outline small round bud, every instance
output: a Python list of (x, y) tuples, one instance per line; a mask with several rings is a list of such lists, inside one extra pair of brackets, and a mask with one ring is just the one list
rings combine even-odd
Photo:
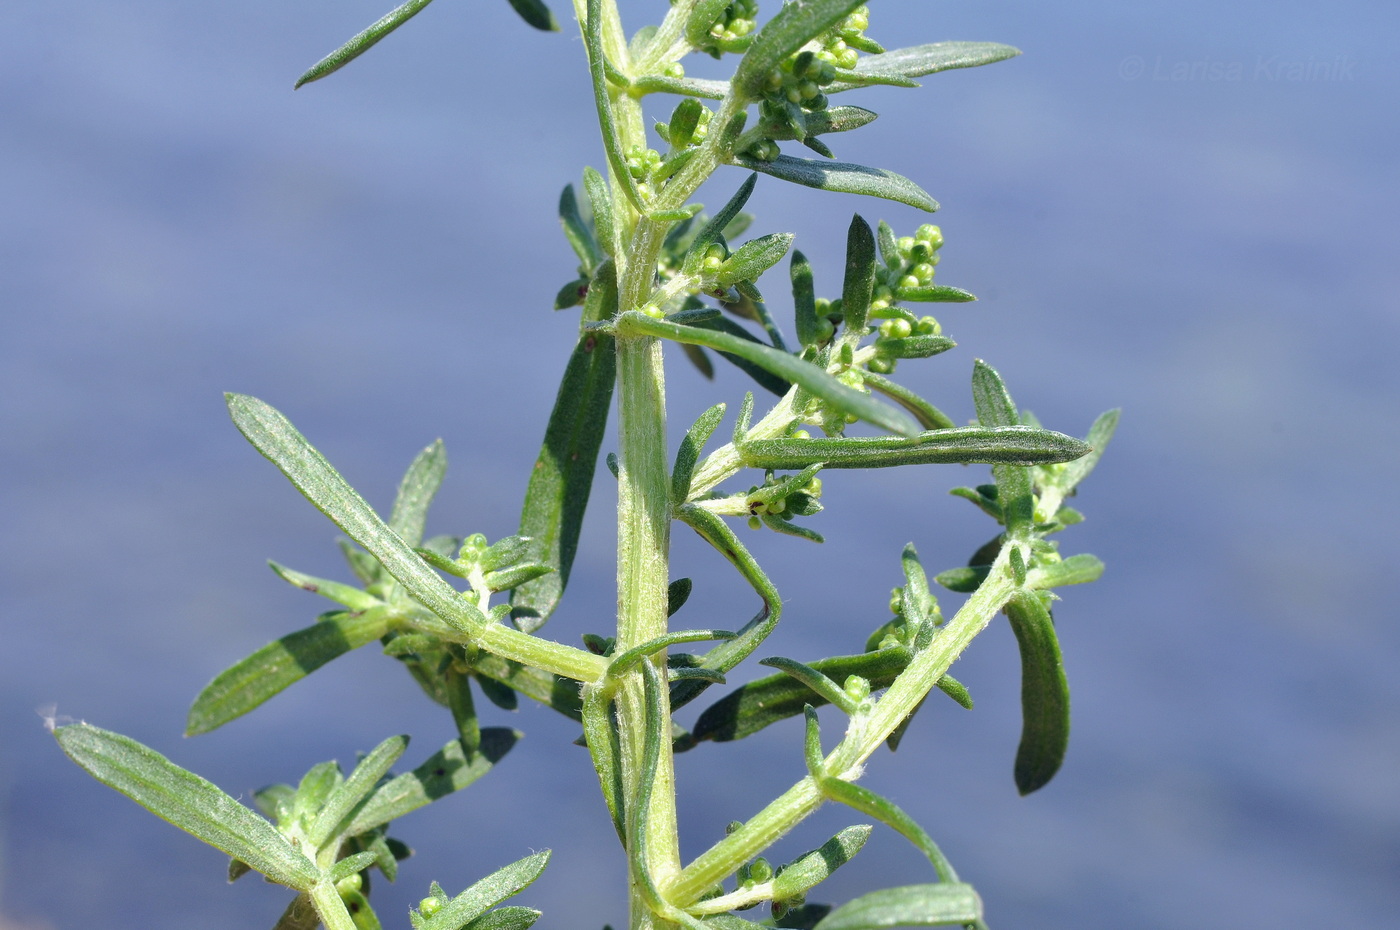
[(869, 361), (867, 366), (870, 371), (879, 374), (886, 375), (892, 373), (895, 368), (895, 359), (880, 356), (876, 356)]
[(800, 103), (804, 97), (800, 85), (792, 85), (787, 88), (785, 92), (785, 96), (788, 101), (792, 103)]
[(908, 236), (897, 238), (896, 244), (900, 253), (907, 256), (915, 244), (915, 238)]
[(900, 278), (898, 286), (904, 288), (909, 288), (918, 287), (921, 282), (917, 277), (911, 274), (912, 275), (906, 275)]
[(782, 514), (786, 509), (786, 500), (782, 497), (769, 502), (767, 506), (767, 512), (771, 514)]
[(817, 342), (824, 344), (830, 341), (833, 337), (835, 333), (835, 326), (827, 317), (820, 317), (817, 322), (816, 328)]
[(941, 326), (936, 319), (930, 316), (924, 316), (919, 319), (915, 330), (921, 335), (936, 335), (941, 333)]
[(897, 615), (901, 614), (903, 601), (901, 588), (896, 587), (892, 589), (889, 601), (889, 608), (892, 613)]
[(911, 274), (921, 282), (926, 284), (934, 278), (935, 266), (929, 262), (922, 262), (915, 265), (911, 270)]
[(758, 516), (751, 516), (748, 520), (748, 525), (751, 530), (759, 530), (762, 526), (762, 522)]
[(440, 898), (434, 896), (430, 896), (423, 899), (419, 902), (419, 911), (421, 916), (426, 917), (431, 917), (441, 910), (444, 905)]
[(725, 834), (730, 835), (742, 828), (743, 822), (735, 820), (728, 823), (725, 828)]
[(791, 438), (804, 439), (810, 439), (811, 437), (810, 433), (804, 429), (799, 429), (791, 433)]
[(752, 882), (757, 883), (761, 883), (769, 881), (773, 876), (773, 870), (771, 865), (764, 857), (757, 857), (751, 864), (749, 870), (749, 877)]
[(928, 243), (931, 248), (938, 249), (943, 245), (944, 239), (941, 228), (936, 225), (930, 224), (922, 224), (916, 229), (915, 238)]
[(666, 65), (663, 71), (665, 76), (678, 79), (684, 77), (685, 73), (684, 66), (679, 62), (673, 62)]
[(843, 687), (844, 693), (858, 703), (869, 698), (871, 689), (869, 680), (857, 675), (851, 675), (846, 680)]
[(343, 896), (356, 893), (361, 890), (363, 883), (362, 877), (359, 873), (355, 873), (335, 883), (337, 892)]
[(815, 477), (804, 487), (805, 492), (814, 497), (820, 497), (822, 490), (822, 479)]
[(847, 70), (855, 68), (858, 58), (858, 53), (853, 49), (846, 48), (836, 53), (836, 65)]

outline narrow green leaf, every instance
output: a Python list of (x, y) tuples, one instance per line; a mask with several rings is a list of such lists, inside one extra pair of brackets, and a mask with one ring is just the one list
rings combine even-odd
[(248, 712), (285, 688), (338, 656), (378, 639), (387, 632), (389, 623), (387, 611), (373, 610), (363, 613), (338, 613), (309, 627), (270, 643), (216, 676), (197, 696), (189, 712), (185, 735), (190, 736), (206, 733)]
[(540, 875), (549, 860), (550, 851), (546, 850), (520, 860), (492, 873), (446, 903), (441, 909), (422, 922), (420, 930), (459, 930), (497, 904), (524, 889)]
[[(1030, 473), (1024, 468), (1008, 463), (994, 467), (993, 472), (998, 489), (998, 497), (1008, 535), (1014, 538), (1022, 538), (1029, 531), (1034, 519), (1034, 503)], [(974, 403), (979, 423), (982, 427), (1012, 427), (1020, 423), (1016, 407), (999, 374), (990, 365), (979, 359), (975, 361), (972, 383)], [(1076, 441), (1080, 453), (1062, 460), (1067, 461), (1087, 453), (1089, 447)]]
[(1020, 50), (1008, 45), (988, 42), (948, 41), (890, 50), (881, 54), (862, 56), (857, 62), (855, 70), (862, 73), (898, 74), (911, 79), (947, 70), (979, 66), (1005, 60), (1021, 54)]
[(805, 347), (816, 344), (820, 339), (815, 303), (814, 278), (810, 263), (801, 251), (793, 250), (790, 266), (790, 274), (794, 302), (797, 337), (800, 344)]
[(359, 33), (307, 70), (295, 83), (294, 89), (322, 78), (338, 70), (362, 54), (386, 36), (426, 7), (432, 0), (408, 0)]
[(527, 24), (541, 31), (559, 31), (559, 26), (554, 16), (547, 6), (540, 0), (508, 0), (511, 6)]
[(82, 723), (55, 728), (54, 735), (64, 753), (96, 779), (122, 793), (151, 812), (267, 876), (272, 880), (305, 892), (322, 878), (320, 870), (272, 825), (208, 781), (172, 763), (158, 752), (125, 736)]
[(867, 370), (861, 374), (865, 385), (889, 398), (911, 413), (925, 429), (934, 430), (948, 429), (956, 426), (954, 421), (931, 403), (914, 392), (882, 375)]
[(1044, 786), (1060, 768), (1068, 745), (1070, 721), (1069, 691), (1057, 637), (1051, 615), (1039, 596), (1030, 591), (1020, 591), (1004, 608), (1017, 639), (1022, 665), (1022, 687), (1021, 691), (1023, 726), (1014, 769), (1016, 785), (1021, 795), (1026, 795)]
[(696, 345), (683, 344), (682, 349), (687, 358), (707, 380), (714, 380), (714, 370), (713, 365), (704, 349)]
[(560, 197), (558, 211), (561, 224), (566, 238), (586, 272), (591, 273), (602, 260), (598, 245), (590, 228), (581, 215), (573, 185), (565, 185)]
[(701, 451), (712, 435), (722, 419), (727, 405), (719, 403), (706, 410), (689, 429), (678, 448), (672, 474), (672, 500), (677, 508), (688, 500), (692, 476)]
[(661, 75), (646, 75), (635, 80), (632, 86), (633, 91), (645, 94), (661, 92), (717, 100), (721, 100), (729, 93), (729, 81), (692, 78), (678, 78)]
[(511, 749), (521, 736), (510, 728), (482, 728), (479, 751), (468, 759), (459, 740), (454, 739), (413, 771), (399, 775), (379, 787), (357, 811), (343, 833), (347, 836), (357, 836), (389, 822), (469, 785), (483, 775)]
[[(775, 628), (782, 615), (782, 601), (776, 589), (756, 561), (729, 527), (721, 518), (700, 507), (685, 505), (677, 508), (676, 517), (692, 528), (732, 564), (761, 598), (761, 608), (738, 632), (737, 636), (714, 647), (701, 656), (697, 666), (723, 673), (729, 671), (752, 653)], [(708, 683), (698, 680), (675, 683), (671, 689), (671, 704), (673, 711), (691, 701), (706, 689)]]
[(448, 623), (468, 632), (485, 624), (485, 617), (444, 581), (397, 534), (393, 532), (282, 414), (258, 399), (243, 395), (227, 394), (227, 401), (233, 420), (245, 437), (286, 475), (303, 495), (381, 563), (420, 603)]
[(927, 358), (955, 348), (957, 343), (949, 337), (929, 334), (922, 334), (905, 337), (891, 337), (878, 340), (876, 346), (878, 353), (886, 358), (901, 359)]
[(586, 166), (583, 171), (585, 192), (589, 201), (594, 227), (603, 252), (608, 255), (613, 255), (617, 246), (616, 229), (613, 218), (612, 205), (607, 183), (600, 173), (590, 166)]
[(304, 590), (319, 594), (353, 611), (362, 612), (383, 606), (383, 602), (377, 597), (359, 588), (332, 581), (311, 576), (289, 569), (269, 560), (269, 567), (281, 578), (294, 586)]
[(339, 830), (357, 806), (366, 800), (380, 781), (407, 748), (409, 736), (402, 735), (388, 738), (363, 758), (351, 774), (331, 792), (307, 832), (307, 839), (313, 847), (320, 849), (334, 836), (338, 835)]
[(732, 254), (716, 271), (717, 280), (726, 287), (740, 281), (755, 281), (786, 254), (795, 235), (791, 233), (774, 233), (747, 242)]
[[(614, 117), (606, 73), (607, 64), (602, 37), (602, 0), (586, 0), (586, 16), (583, 27), (594, 96), (604, 147), (615, 182), (622, 186), (624, 194), (639, 214), (647, 212), (636, 183), (628, 168)], [(595, 224), (598, 217), (595, 204)]]
[(1083, 454), (1087, 447), (1081, 441), (1057, 432), (1021, 426), (992, 428), (979, 426), (925, 431), (911, 436), (753, 440), (740, 443), (737, 448), (740, 460), (750, 467), (781, 470), (802, 468), (819, 462), (828, 468), (874, 468), (921, 464), (954, 463), (1013, 463), (1024, 465), (1071, 460)]
[(833, 777), (821, 780), (820, 790), (829, 798), (852, 807), (875, 818), (900, 833), (927, 856), (941, 882), (957, 882), (957, 876), (951, 865), (931, 837), (905, 812), (897, 804), (862, 786)]
[[(764, 389), (777, 396), (781, 397), (791, 386), (790, 382), (778, 375), (772, 373), (763, 366), (731, 352), (720, 351), (720, 356), (747, 374)], [(763, 342), (738, 324), (727, 318), (720, 316), (695, 321), (694, 328), (709, 330), (747, 341), (759, 346), (764, 346)], [(668, 318), (669, 322), (675, 318)]]
[[(879, 115), (862, 107), (845, 106), (843, 107), (830, 107), (823, 110), (805, 113), (805, 130), (808, 137), (824, 134), (852, 131), (873, 122)], [(795, 138), (795, 133), (788, 125), (765, 124), (765, 131), (771, 126), (771, 132), (767, 132), (769, 138), (781, 141)]]
[(935, 578), (936, 583), (952, 591), (959, 593), (970, 593), (976, 590), (989, 574), (990, 565), (980, 565), (956, 568), (939, 573)]
[(899, 287), (895, 289), (895, 296), (897, 300), (913, 302), (969, 302), (978, 299), (968, 291), (956, 287), (941, 285), (927, 285), (914, 287)]
[(804, 3), (786, 4), (758, 31), (735, 71), (732, 81), (733, 90), (747, 100), (761, 99), (769, 73), (809, 41), (834, 25), (861, 4), (861, 0), (810, 0)]
[(887, 930), (891, 928), (917, 926), (938, 926), (976, 923), (982, 919), (982, 903), (972, 886), (962, 883), (946, 882), (942, 883), (889, 888), (863, 895), (834, 910), (817, 924), (815, 930)]
[(674, 616), (687, 601), (692, 591), (693, 585), (692, 580), (687, 576), (671, 581), (668, 586), (668, 594), (667, 617)]
[(670, 721), (664, 710), (661, 698), (661, 684), (655, 665), (645, 661), (641, 666), (644, 688), (645, 713), (641, 763), (637, 778), (634, 806), (625, 813), (629, 836), (626, 844), (634, 889), (654, 912), (665, 912), (669, 907), (662, 897), (650, 872), (649, 844), (653, 832), (649, 829), (652, 797), (657, 777), (662, 741), (669, 738)]
[(1104, 450), (1117, 428), (1121, 410), (1114, 408), (1097, 417), (1086, 438), (1086, 442), (1092, 450), (1082, 458), (1065, 468), (1058, 477), (1058, 485), (1067, 490), (1073, 489), (1084, 480), (1097, 464)]
[(796, 158), (782, 154), (772, 161), (763, 161), (739, 153), (732, 157), (735, 163), (745, 168), (808, 187), (829, 191), (871, 196), (898, 202), (929, 212), (938, 210), (938, 204), (929, 194), (908, 178), (893, 172), (851, 163)]
[(866, 333), (867, 316), (872, 296), (877, 259), (875, 238), (870, 226), (863, 218), (855, 214), (848, 228), (845, 271), (843, 280), (842, 309), (846, 329), (843, 337), (847, 342), (856, 341)]
[(428, 508), (440, 487), (447, 467), (447, 460), (441, 439), (435, 441), (419, 453), (409, 467), (399, 487), (388, 526), (411, 546), (419, 546), (423, 539)]
[(840, 685), (816, 668), (785, 657), (774, 656), (763, 659), (758, 664), (776, 668), (801, 683), (822, 700), (818, 703), (833, 703), (848, 714), (855, 714), (859, 705), (844, 691)]
[(1056, 562), (1039, 565), (1028, 572), (1027, 586), (1038, 589), (1046, 589), (1060, 586), (1093, 582), (1103, 575), (1104, 565), (1097, 557), (1089, 554), (1077, 554)]
[(327, 881), (333, 884), (360, 872), (376, 864), (376, 853), (369, 851), (364, 851), (346, 857), (337, 861), (327, 875)]
[(318, 930), (321, 926), (320, 918), (309, 896), (303, 893), (297, 895), (289, 904), (272, 930)]
[(696, 49), (702, 49), (712, 42), (708, 32), (724, 12), (731, 0), (697, 0), (685, 22), (684, 33), (686, 40)]
[(872, 424), (904, 436), (917, 434), (917, 424), (905, 413), (846, 386), (820, 368), (795, 356), (756, 342), (749, 342), (729, 334), (688, 327), (653, 318), (637, 312), (627, 312), (620, 317), (620, 323), (633, 331), (685, 343), (697, 344), (734, 354), (800, 386), (839, 409)]
[[(786, 674), (777, 674), (743, 685), (706, 709), (697, 720), (692, 732), (695, 742), (707, 740), (723, 742), (744, 738), (778, 721), (801, 713), (804, 705), (822, 706), (828, 702), (825, 696), (816, 694), (805, 684)], [(858, 675), (870, 681), (872, 690), (887, 687), (907, 665), (913, 654), (905, 646), (893, 646), (878, 651), (816, 660), (807, 664), (830, 680), (843, 682), (851, 675)]]
[(827, 878), (830, 874), (850, 860), (862, 848), (873, 829), (868, 825), (857, 825), (845, 829), (831, 838), (820, 847), (803, 854), (781, 868), (773, 878), (774, 900), (786, 900), (801, 895)]
[(516, 906), (504, 906), (493, 909), (471, 921), (463, 930), (527, 930), (541, 917), (541, 912), (531, 908)]
[(688, 273), (693, 274), (697, 273), (710, 245), (718, 241), (724, 234), (725, 229), (737, 216), (751, 195), (756, 183), (756, 175), (751, 174), (725, 205), (695, 236), (688, 247), (683, 263), (683, 269)]
[(585, 744), (590, 754), (612, 822), (620, 842), (626, 845), (625, 808), (625, 791), (622, 781), (619, 759), (621, 751), (616, 719), (612, 707), (611, 697), (601, 689), (590, 689), (583, 702), (582, 717)]
[(468, 756), (474, 756), (479, 749), (481, 737), (481, 729), (471, 688), (472, 675), (450, 667), (443, 674), (443, 683), (448, 699), (448, 706), (458, 731), (459, 737), (465, 752)]
[[(565, 371), (545, 433), (542, 447), (527, 487), (518, 533), (538, 540), (543, 563), (555, 570), (515, 588), (511, 596), (512, 617), (517, 627), (529, 633), (541, 627), (555, 610), (567, 586), (591, 490), (601, 444), (606, 432), (616, 374), (616, 348), (614, 336), (587, 330), (580, 335)], [(616, 285), (612, 262), (603, 263), (589, 291), (590, 306), (585, 308), (585, 317), (610, 317), (616, 310)]]
[(543, 704), (575, 720), (579, 719), (580, 709), (579, 685), (577, 681), (560, 677), (545, 671), (481, 652), (472, 662), (473, 670), (513, 689), (520, 694)]

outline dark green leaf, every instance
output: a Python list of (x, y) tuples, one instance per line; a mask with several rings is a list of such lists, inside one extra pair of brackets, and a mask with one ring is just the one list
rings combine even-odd
[(978, 565), (951, 569), (938, 574), (935, 578), (936, 582), (949, 590), (959, 593), (970, 593), (976, 590), (989, 574), (990, 565)]
[(684, 606), (691, 593), (693, 585), (692, 580), (687, 577), (672, 580), (668, 586), (668, 596), (667, 617), (674, 616), (680, 608)]
[(1017, 639), (1022, 665), (1022, 704), (1023, 728), (1015, 763), (1015, 780), (1020, 794), (1026, 795), (1045, 785), (1060, 768), (1067, 748), (1070, 723), (1069, 691), (1053, 621), (1039, 595), (1022, 590), (1006, 604), (1005, 610)]
[[(721, 351), (721, 356), (747, 374), (764, 389), (780, 397), (791, 387), (790, 382), (770, 372), (764, 367), (734, 353)], [(762, 346), (762, 341), (738, 324), (724, 317), (717, 316), (697, 321), (694, 327), (718, 332)], [(669, 322), (675, 318), (668, 318)]]
[(206, 733), (248, 712), (285, 688), (336, 657), (382, 637), (388, 631), (388, 614), (381, 609), (359, 614), (340, 613), (267, 645), (218, 675), (198, 695), (188, 713), (186, 736)]
[(821, 780), (819, 787), (823, 794), (832, 799), (874, 817), (901, 834), (925, 854), (942, 882), (957, 882), (956, 874), (932, 838), (905, 812), (897, 804), (862, 786), (834, 777), (828, 777)]
[(874, 234), (866, 221), (857, 214), (853, 218), (848, 228), (848, 233), (842, 296), (842, 306), (847, 340), (857, 340), (865, 334), (868, 311), (872, 296), (877, 259)]
[(650, 93), (669, 93), (718, 100), (723, 99), (729, 92), (729, 82), (725, 81), (693, 78), (677, 78), (660, 75), (648, 75), (637, 78), (632, 85), (633, 92)]
[[(586, 0), (586, 12), (583, 29), (595, 101), (604, 147), (613, 176), (634, 208), (640, 213), (647, 213), (636, 183), (629, 170), (613, 113), (606, 73), (608, 67), (602, 38), (603, 18), (601, 0)], [(599, 234), (603, 235), (595, 200), (594, 215)]]
[(881, 338), (876, 344), (877, 351), (881, 356), (898, 359), (927, 358), (954, 348), (958, 344), (946, 336), (921, 334), (902, 337)]
[(738, 447), (739, 460), (751, 467), (781, 470), (802, 468), (815, 463), (822, 463), (828, 468), (871, 468), (940, 463), (1017, 463), (1023, 465), (1070, 460), (1083, 454), (1087, 447), (1081, 441), (1057, 432), (1021, 426), (994, 428), (978, 426), (925, 431), (911, 436), (753, 440), (740, 443)]
[(303, 893), (296, 896), (289, 904), (272, 930), (318, 930), (321, 926), (320, 918), (309, 896)]
[[(771, 676), (743, 685), (706, 709), (699, 717), (692, 732), (695, 741), (725, 742), (743, 738), (783, 719), (800, 714), (804, 705), (820, 706), (827, 703), (827, 697), (816, 694), (803, 683), (785, 674)], [(905, 646), (893, 646), (878, 651), (817, 660), (808, 664), (830, 680), (843, 682), (852, 674), (868, 679), (873, 690), (888, 686), (907, 665), (912, 654)]]
[(713, 365), (704, 349), (697, 345), (683, 344), (682, 349), (686, 356), (702, 375), (705, 379), (712, 380), (714, 376), (714, 370)]
[(583, 172), (585, 192), (589, 202), (594, 226), (600, 246), (605, 254), (612, 255), (616, 247), (616, 232), (613, 219), (611, 199), (607, 183), (599, 172), (591, 167), (585, 167)]
[(849, 861), (861, 849), (873, 829), (868, 824), (849, 827), (832, 837), (819, 848), (805, 853), (783, 867), (773, 878), (774, 900), (786, 900), (801, 895), (824, 880), (839, 867)]
[(440, 577), (402, 539), (385, 525), (358, 493), (353, 490), (318, 451), (314, 449), (282, 414), (256, 398), (228, 393), (227, 400), (233, 420), (245, 437), (282, 471), (307, 498), (352, 538), (378, 559), (381, 564), (418, 601), (443, 620), (465, 631), (483, 626), (486, 618)]
[(816, 344), (820, 337), (815, 306), (814, 279), (810, 263), (801, 251), (794, 250), (790, 264), (790, 273), (795, 311), (797, 337), (800, 344), (805, 347)]
[(898, 202), (930, 212), (938, 210), (938, 203), (920, 187), (906, 177), (889, 171), (850, 163), (801, 159), (781, 154), (775, 160), (766, 162), (737, 153), (733, 160), (740, 166), (790, 182), (822, 190), (871, 196)]
[[(868, 124), (876, 119), (878, 114), (860, 107), (846, 106), (805, 113), (805, 130), (808, 137), (824, 134), (851, 131)], [(772, 124), (772, 131), (768, 134), (770, 138), (781, 141), (795, 138), (795, 133), (785, 124)]]
[(814, 395), (843, 411), (882, 428), (907, 436), (917, 434), (917, 424), (903, 412), (850, 388), (816, 366), (795, 356), (756, 342), (750, 342), (728, 334), (683, 326), (652, 318), (640, 313), (630, 312), (621, 317), (627, 327), (637, 332), (681, 342), (698, 344), (734, 354), (804, 388)]
[(305, 891), (321, 880), (321, 871), (272, 825), (208, 781), (176, 765), (152, 749), (126, 737), (82, 722), (57, 728), (53, 732), (63, 752), (95, 778), (132, 799), (151, 812), (267, 876), (274, 881)]
[(550, 851), (546, 850), (515, 862), (487, 876), (448, 902), (439, 910), (421, 923), (421, 930), (460, 930), (491, 908), (527, 887), (540, 875), (550, 858)]
[[(583, 331), (567, 365), (547, 427), (542, 447), (527, 488), (519, 532), (538, 541), (543, 563), (556, 570), (515, 588), (510, 599), (515, 625), (526, 632), (534, 632), (551, 616), (567, 586), (590, 493), (602, 439), (605, 435), (616, 374), (616, 339), (605, 333)], [(612, 262), (602, 264), (589, 291), (590, 306), (596, 299), (599, 306), (586, 308), (585, 317), (607, 318), (615, 312), (617, 296)]]
[(400, 484), (388, 526), (411, 546), (418, 546), (423, 539), (428, 509), (442, 482), (447, 466), (445, 451), (441, 440), (436, 440), (415, 457)]
[(756, 183), (756, 175), (751, 174), (719, 212), (698, 232), (689, 245), (683, 263), (683, 267), (686, 273), (693, 274), (697, 273), (709, 247), (723, 237), (726, 226), (739, 215), (740, 211), (751, 195)]
[(353, 37), (340, 47), (307, 70), (295, 83), (294, 89), (313, 81), (318, 80), (338, 70), (362, 54), (428, 5), (431, 0), (408, 0)]
[(886, 930), (899, 927), (968, 924), (980, 921), (982, 917), (982, 902), (971, 885), (953, 882), (908, 886), (885, 889), (861, 896), (836, 909), (817, 924), (815, 930)]
[(553, 307), (556, 311), (570, 308), (581, 304), (585, 301), (589, 283), (589, 278), (580, 278), (564, 284), (557, 293), (554, 302)]
[(758, 31), (735, 71), (732, 81), (734, 90), (748, 100), (761, 99), (769, 73), (809, 41), (834, 25), (861, 4), (861, 0), (809, 0), (809, 2), (786, 4)]
[(468, 760), (459, 740), (454, 739), (412, 772), (402, 774), (381, 785), (358, 810), (344, 832), (348, 836), (359, 835), (389, 822), (469, 785), (483, 775), (508, 752), (520, 737), (518, 732), (505, 728), (482, 728), (479, 751)]
[(517, 906), (503, 906), (491, 910), (467, 924), (465, 930), (527, 930), (541, 917), (541, 912), (530, 908)]
[(808, 688), (818, 700), (807, 700), (809, 704), (833, 703), (848, 714), (854, 714), (858, 709), (858, 704), (843, 689), (838, 683), (816, 668), (785, 657), (774, 656), (761, 660), (758, 664), (776, 668), (798, 681)]
[(548, 672), (482, 652), (473, 661), (473, 671), (498, 681), (525, 696), (546, 705), (575, 720), (579, 719), (580, 709), (579, 684), (575, 681), (559, 677)]
[(527, 24), (541, 31), (559, 31), (559, 26), (552, 13), (546, 5), (540, 0), (508, 0), (511, 6)]
[(725, 11), (731, 0), (697, 0), (685, 22), (684, 33), (686, 39), (695, 49), (702, 49), (710, 45), (713, 41), (709, 34), (711, 28)]
[(591, 273), (602, 260), (598, 245), (588, 225), (581, 216), (573, 187), (570, 183), (563, 190), (560, 197), (558, 210), (561, 224), (566, 238), (583, 266), (585, 271)]

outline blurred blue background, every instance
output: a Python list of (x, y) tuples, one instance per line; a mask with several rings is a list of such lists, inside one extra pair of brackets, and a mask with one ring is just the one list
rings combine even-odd
[[(1397, 6), (1372, 2), (989, 3), (876, 0), (870, 33), (890, 47), (947, 39), (1003, 40), (1026, 51), (1018, 60), (930, 77), (919, 92), (880, 88), (843, 97), (883, 114), (869, 129), (832, 140), (839, 156), (909, 174), (941, 201), (946, 245), (938, 277), (982, 298), (939, 314), (960, 349), (899, 374), (962, 419), (973, 357), (988, 358), (1047, 425), (1081, 434), (1104, 408), (1124, 408), (1120, 433), (1076, 503), (1090, 519), (1063, 535), (1064, 552), (1094, 551), (1110, 566), (1101, 583), (1067, 591), (1057, 615), (1076, 706), (1068, 763), (1047, 789), (1021, 800), (1010, 779), (1019, 716), (1015, 640), (997, 622), (956, 667), (978, 708), (931, 703), (896, 756), (874, 756), (868, 781), (917, 816), (982, 893), (995, 928), (1392, 928), (1400, 903), (1400, 645), (1393, 577), (1397, 387)], [(438, 2), (368, 56), (325, 82), (290, 92), (300, 71), (384, 11), (386, 1), (212, 4), (151, 0), (10, 0), (0, 8), (0, 785), (0, 924), (16, 927), (268, 928), (287, 896), (250, 879), (226, 887), (223, 857), (100, 786), (61, 756), (33, 711), (42, 704), (138, 738), (239, 796), (407, 730), (417, 760), (450, 737), (450, 720), (392, 663), (364, 649), (211, 736), (180, 738), (187, 703), (218, 670), (327, 608), (268, 573), (263, 560), (342, 578), (334, 531), (227, 423), (220, 392), (250, 392), (282, 408), (371, 501), (384, 507), (412, 454), (441, 435), (453, 464), (429, 532), (509, 534), (575, 322), (547, 308), (575, 265), (553, 218), (559, 189), (602, 160), (570, 10), (555, 3), (563, 34), (532, 32), (501, 2)], [(533, 849), (555, 847), (554, 864), (520, 901), (544, 909), (543, 927), (596, 928), (623, 920), (616, 846), (573, 726), (533, 705), (488, 719), (528, 734), (498, 770), (462, 794), (402, 820), (396, 833), (420, 852), (375, 898), (389, 926), (437, 880), (453, 891)], [(855, 650), (884, 615), (901, 545), (913, 539), (931, 570), (957, 565), (993, 532), (990, 521), (945, 491), (983, 475), (951, 467), (829, 477), (824, 547), (768, 534), (747, 537), (790, 603), (786, 623), (764, 651), (804, 658)], [(803, 774), (795, 723), (749, 745), (703, 746), (679, 760), (687, 856)], [(909, 208), (763, 180), (753, 200), (754, 234), (789, 230), (816, 264), (819, 293), (836, 294), (845, 227), (853, 209), (907, 233), (924, 217)], [(546, 631), (565, 642), (607, 627), (612, 606), (610, 481), (601, 479), (566, 609)], [(689, 626), (740, 624), (756, 607), (715, 556), (680, 529), (674, 571), (698, 578)], [(815, 897), (841, 901), (872, 887), (929, 880), (902, 840), (884, 830)], [(735, 403), (749, 385), (727, 365), (709, 387), (681, 359), (670, 375), (676, 428), (717, 399)], [(828, 809), (777, 850), (795, 854), (856, 818)], [(715, 206), (743, 179), (730, 169), (702, 193)], [(657, 2), (627, 2), (631, 29), (658, 17)], [(767, 285), (780, 318), (791, 313), (780, 282)]]

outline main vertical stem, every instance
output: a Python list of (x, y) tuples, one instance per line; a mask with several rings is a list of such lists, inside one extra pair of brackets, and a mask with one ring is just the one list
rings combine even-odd
[[(664, 377), (661, 345), (653, 338), (623, 336), (618, 339), (618, 391), (620, 428), (618, 535), (618, 617), (616, 653), (664, 635), (668, 624), (670, 492), (666, 454)], [(647, 816), (646, 858), (648, 872), (658, 886), (675, 878), (680, 868), (667, 691), (662, 687), (662, 753), (652, 786)], [(624, 675), (616, 696), (622, 778), (629, 820), (638, 814), (630, 801), (639, 795), (644, 739), (648, 726), (642, 672), (638, 669)], [(653, 930), (659, 923), (637, 892), (637, 875), (632, 880), (630, 930)], [(665, 651), (653, 660), (665, 681)]]

